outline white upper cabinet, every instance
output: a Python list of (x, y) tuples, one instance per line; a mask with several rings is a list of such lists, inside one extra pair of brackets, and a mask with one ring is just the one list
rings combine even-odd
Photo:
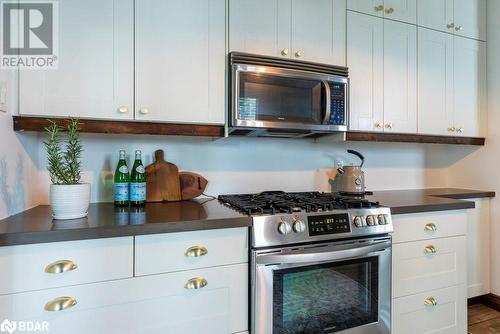
[(451, 35), (423, 28), (419, 28), (418, 35), (418, 124), (419, 133), (441, 135), (454, 135), (453, 120), (453, 87), (454, 83), (453, 76), (453, 36)]
[(417, 0), (347, 0), (348, 9), (380, 17), (384, 17), (390, 19), (415, 24), (417, 19)]
[(486, 0), (418, 0), (418, 24), (421, 26), (466, 37), (482, 40), (486, 40)]
[(348, 12), (348, 21), (347, 59), (351, 80), (350, 130), (381, 131), (403, 133), (415, 133), (417, 129), (416, 97), (417, 59), (417, 35), (415, 26), (389, 20), (382, 20), (375, 17), (353, 12)]
[(384, 20), (384, 124), (386, 132), (416, 133), (417, 129), (417, 26), (388, 20)]
[(418, 114), (419, 118), (419, 132), (425, 134), (451, 135), (462, 136), (479, 136), (483, 135), (484, 120), (483, 115), (485, 107), (486, 75), (486, 47), (484, 42), (459, 37), (419, 27), (419, 68), (418, 72), (419, 92)]
[(346, 5), (345, 0), (256, 0), (229, 0), (229, 50), (289, 58), (335, 65), (345, 65), (345, 31), (346, 19), (345, 15)]
[(486, 96), (486, 46), (484, 42), (463, 38), (455, 37), (454, 42), (454, 124), (455, 130), (458, 135), (473, 137), (481, 136), (483, 134), (484, 118)]
[(383, 131), (383, 21), (375, 17), (352, 12), (347, 12), (347, 66), (349, 67), (350, 83), (350, 130)]
[(457, 35), (476, 39), (484, 41), (486, 40), (486, 0), (454, 0), (454, 23), (456, 26), (455, 32)]
[(290, 0), (229, 0), (229, 41), (230, 51), (236, 51), (269, 56), (290, 56), (290, 25), (291, 11)]
[(24, 115), (37, 115), (66, 117), (70, 116), (103, 119), (133, 119), (133, 0), (65, 0), (59, 2), (59, 58), (58, 69), (50, 70), (21, 70), (19, 78), (19, 114)]
[(225, 120), (224, 90), (225, 86), (225, 0), (136, 0), (135, 27), (136, 50), (135, 55), (136, 119), (141, 120), (162, 121), (178, 123), (194, 123), (223, 124)]

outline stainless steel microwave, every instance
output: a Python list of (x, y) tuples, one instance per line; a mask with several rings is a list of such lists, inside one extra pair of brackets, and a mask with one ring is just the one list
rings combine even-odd
[(231, 69), (230, 86), (230, 111), (228, 129), (230, 135), (286, 137), (308, 137), (347, 131), (348, 126), (349, 88), (348, 69), (343, 67), (319, 64), (301, 61), (260, 56), (233, 52), (229, 56)]

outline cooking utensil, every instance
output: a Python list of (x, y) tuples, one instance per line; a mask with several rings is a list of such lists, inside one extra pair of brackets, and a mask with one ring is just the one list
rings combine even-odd
[(189, 200), (199, 196), (203, 194), (209, 181), (202, 176), (198, 174), (190, 172), (180, 172), (179, 176), (182, 200)]
[(365, 184), (364, 173), (362, 169), (365, 160), (364, 156), (360, 153), (356, 151), (352, 150), (347, 150), (347, 152), (356, 156), (361, 160), (361, 164), (358, 166), (346, 166), (337, 169), (338, 173), (336, 177), (340, 178), (339, 184), (340, 186), (339, 192), (347, 194), (360, 195), (364, 194), (366, 189)]
[(178, 169), (176, 165), (164, 160), (164, 151), (160, 149), (154, 152), (156, 162), (146, 167), (147, 193), (147, 202), (179, 201), (182, 199), (181, 194)]

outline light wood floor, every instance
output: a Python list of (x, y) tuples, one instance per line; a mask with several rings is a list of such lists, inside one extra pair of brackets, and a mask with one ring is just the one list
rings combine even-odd
[(468, 307), (468, 333), (473, 334), (500, 334), (500, 312), (490, 308), (482, 304), (475, 304)]

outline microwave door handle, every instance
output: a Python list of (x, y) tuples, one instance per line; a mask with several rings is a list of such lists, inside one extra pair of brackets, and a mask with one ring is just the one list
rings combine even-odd
[(331, 114), (331, 89), (328, 81), (322, 80), (321, 83), (325, 91), (326, 99), (326, 103), (325, 107), (324, 116), (322, 123), (323, 124), (328, 124)]
[(308, 263), (330, 261), (334, 261), (365, 256), (371, 253), (381, 251), (391, 246), (391, 241), (382, 241), (366, 246), (359, 247), (353, 246), (346, 249), (342, 249), (312, 252), (300, 252), (285, 254), (270, 254), (257, 257), (257, 264), (261, 265), (280, 264), (293, 264)]

